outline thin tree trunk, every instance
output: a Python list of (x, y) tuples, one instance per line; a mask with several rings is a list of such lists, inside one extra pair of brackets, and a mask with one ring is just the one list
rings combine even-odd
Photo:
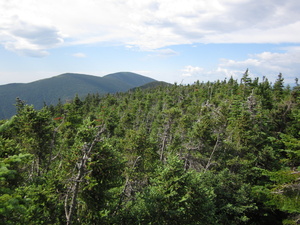
[(164, 151), (166, 143), (167, 136), (164, 136), (162, 143), (162, 145), (160, 155), (160, 161), (163, 161), (164, 159)]
[[(73, 181), (73, 185), (70, 188), (66, 195), (64, 207), (65, 207), (65, 214), (67, 221), (67, 225), (71, 225), (73, 220), (74, 215), (76, 211), (77, 202), (77, 198), (79, 190), (80, 184), (83, 180), (82, 179), (85, 175), (86, 174), (86, 170), (87, 162), (90, 157), (92, 149), (99, 140), (99, 136), (103, 133), (105, 129), (102, 127), (99, 131), (91, 144), (92, 145), (85, 144), (82, 149), (83, 155), (78, 164), (77, 162), (78, 172), (76, 177)], [(69, 203), (69, 200), (71, 194), (71, 199)]]
[(219, 134), (218, 137), (214, 146), (213, 151), (212, 151), (208, 161), (205, 167), (204, 172), (205, 173), (210, 166), (211, 164), (211, 162), (213, 155), (215, 152), (218, 146), (219, 142)]
[(56, 135), (60, 126), (64, 123), (64, 118), (63, 121), (54, 129), (51, 142), (50, 145), (50, 152), (48, 162), (46, 167), (46, 171), (48, 172), (50, 167), (51, 161), (57, 157), (52, 158), (53, 150), (55, 147), (55, 141)]
[(164, 151), (166, 147), (167, 142), (167, 138), (169, 138), (169, 133), (171, 125), (171, 121), (169, 120), (166, 126), (165, 126), (163, 139), (162, 141), (162, 145), (160, 153), (160, 161), (162, 161), (163, 162), (165, 157), (164, 156)]
[(124, 187), (120, 195), (119, 203), (118, 204), (115, 210), (112, 215), (113, 216), (115, 216), (122, 203), (124, 195), (125, 195), (126, 190), (129, 183), (130, 177), (133, 171), (136, 166), (137, 163), (141, 157), (142, 156), (138, 156), (135, 161), (132, 167), (131, 171), (126, 180), (126, 182)]

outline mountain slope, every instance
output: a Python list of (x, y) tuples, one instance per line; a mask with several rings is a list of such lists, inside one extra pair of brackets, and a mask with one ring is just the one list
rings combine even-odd
[(132, 89), (129, 90), (131, 91), (135, 91), (137, 89), (142, 89), (140, 90), (146, 89), (155, 88), (159, 86), (164, 87), (172, 86), (172, 84), (162, 81), (152, 81), (154, 82), (150, 82), (140, 86), (132, 88)]
[(37, 109), (41, 108), (45, 104), (56, 104), (60, 98), (63, 102), (64, 100), (73, 98), (77, 94), (80, 96), (84, 96), (90, 93), (97, 93), (102, 94), (109, 93), (124, 92), (130, 89), (155, 81), (154, 79), (130, 72), (120, 72), (118, 73), (110, 74), (103, 77), (99, 77), (90, 75), (69, 73), (62, 74), (57, 76), (29, 83), (17, 83), (4, 85), (0, 86), (0, 119), (8, 118), (15, 114), (15, 108), (14, 106), (16, 98), (18, 97), (22, 100), (26, 101), (27, 104), (33, 104)]
[(128, 72), (125, 72), (121, 73), (116, 73), (107, 75), (103, 77), (103, 79), (115, 81), (120, 81), (129, 85), (133, 85), (135, 87), (143, 85), (150, 82), (154, 81), (156, 80), (149, 81), (149, 78), (144, 76), (133, 76), (133, 73)]

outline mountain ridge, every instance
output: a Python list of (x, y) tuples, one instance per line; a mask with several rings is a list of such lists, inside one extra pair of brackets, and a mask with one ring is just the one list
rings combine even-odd
[(0, 119), (6, 119), (15, 114), (15, 101), (17, 97), (29, 104), (34, 105), (37, 109), (42, 108), (45, 104), (47, 105), (56, 104), (59, 99), (62, 101), (72, 98), (77, 94), (79, 97), (83, 97), (90, 93), (97, 93), (101, 94), (121, 92), (125, 92), (131, 89), (151, 82), (155, 82), (156, 80), (142, 75), (130, 72), (117, 72), (100, 77), (92, 75), (77, 73), (65, 73), (48, 78), (42, 79), (27, 83), (13, 83), (2, 85), (0, 85)]

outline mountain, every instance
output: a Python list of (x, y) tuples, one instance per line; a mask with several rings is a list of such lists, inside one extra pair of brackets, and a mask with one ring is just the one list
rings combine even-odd
[(134, 73), (128, 72), (119, 72), (100, 77), (83, 74), (67, 73), (29, 83), (14, 83), (0, 86), (0, 119), (5, 119), (10, 117), (15, 114), (15, 107), (14, 105), (17, 97), (29, 104), (34, 105), (36, 109), (42, 108), (44, 104), (48, 105), (57, 103), (60, 98), (63, 101), (73, 98), (76, 94), (83, 97), (89, 93), (96, 93), (103, 94), (108, 93), (125, 92), (133, 88), (144, 85), (148, 83), (157, 81), (151, 78)]

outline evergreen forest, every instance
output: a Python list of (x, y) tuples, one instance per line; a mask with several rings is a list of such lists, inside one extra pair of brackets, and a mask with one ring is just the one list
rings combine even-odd
[(213, 82), (198, 82), (188, 85), (165, 85), (143, 89), (139, 88), (128, 92), (102, 95), (90, 94), (84, 98), (74, 97), (72, 101), (55, 105), (46, 105), (41, 109), (37, 110), (20, 99), (16, 99), (17, 114), (9, 119), (0, 121), (0, 224), (75, 224), (181, 224), (221, 225), (250, 224), (291, 225), (300, 223), (300, 89), (297, 78), (294, 88), (285, 85), (282, 73), (273, 84), (266, 78), (251, 78), (247, 70), (240, 81), (232, 78)]

